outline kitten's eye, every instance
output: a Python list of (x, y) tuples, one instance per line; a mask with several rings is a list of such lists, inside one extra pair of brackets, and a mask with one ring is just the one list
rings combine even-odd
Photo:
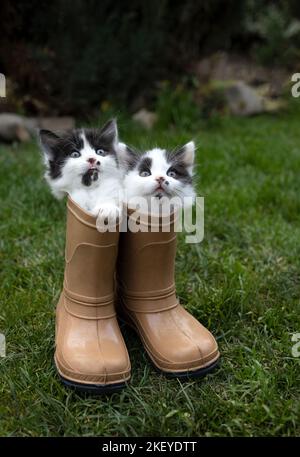
[(102, 156), (103, 156), (107, 155), (107, 151), (106, 151), (102, 149), (98, 149), (97, 151), (96, 149), (96, 154)]
[(74, 151), (69, 155), (73, 158), (77, 158), (81, 156), (81, 153), (77, 151)]
[(176, 171), (172, 170), (171, 170), (167, 172), (167, 174), (169, 177), (176, 178), (177, 176), (177, 175)]
[(139, 176), (140, 175), (142, 177), (147, 177), (151, 175), (151, 174), (150, 170), (146, 171), (147, 170), (140, 172)]

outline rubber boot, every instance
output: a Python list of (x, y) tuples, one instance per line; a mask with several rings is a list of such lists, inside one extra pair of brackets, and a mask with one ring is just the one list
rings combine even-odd
[(211, 371), (217, 364), (220, 355), (216, 341), (210, 332), (186, 310), (179, 303), (175, 292), (174, 273), (176, 249), (176, 234), (174, 230), (174, 213), (169, 223), (169, 218), (160, 217), (152, 218), (152, 233), (150, 229), (150, 217), (141, 217), (139, 224), (143, 229), (135, 233), (128, 231), (120, 236), (117, 270), (117, 310), (119, 317), (132, 326), (139, 335), (146, 350), (155, 367), (165, 374), (176, 377), (197, 376), (202, 376)]
[(114, 279), (116, 259), (118, 250), (119, 231), (100, 233), (96, 227), (96, 218), (83, 211), (69, 196), (67, 204), (67, 217), (65, 263), (64, 286), (57, 306), (56, 317), (56, 341), (55, 364), (63, 382), (69, 386), (85, 392), (102, 393), (122, 388), (130, 377), (130, 362), (128, 354), (116, 317), (114, 302)]

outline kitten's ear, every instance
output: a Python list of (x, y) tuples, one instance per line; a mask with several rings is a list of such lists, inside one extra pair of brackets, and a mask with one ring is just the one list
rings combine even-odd
[(187, 167), (192, 167), (194, 163), (195, 155), (195, 145), (194, 141), (190, 141), (182, 147), (177, 151), (176, 150), (176, 154), (180, 154), (180, 159), (184, 162)]
[(134, 167), (138, 160), (138, 154), (124, 143), (119, 142), (117, 148), (117, 154), (118, 160), (120, 165), (127, 170), (128, 170)]
[(118, 132), (117, 123), (115, 119), (111, 119), (101, 128), (100, 133), (101, 136), (106, 142), (117, 145), (118, 141)]
[(48, 160), (53, 160), (54, 156), (54, 152), (53, 151), (59, 139), (59, 136), (52, 132), (48, 130), (40, 130), (39, 133), (40, 144), (45, 156)]

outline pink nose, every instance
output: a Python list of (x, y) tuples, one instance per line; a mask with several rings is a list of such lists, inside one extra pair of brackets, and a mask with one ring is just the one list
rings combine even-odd
[(96, 159), (94, 158), (89, 158), (87, 161), (92, 164), (94, 164), (96, 161)]
[(160, 184), (165, 181), (165, 178), (163, 177), (157, 177), (155, 178), (158, 183)]

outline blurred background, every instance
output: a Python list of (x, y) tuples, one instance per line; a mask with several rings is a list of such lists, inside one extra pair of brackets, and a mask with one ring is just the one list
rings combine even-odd
[[(38, 122), (38, 126), (67, 128), (73, 126), (75, 120), (92, 122), (106, 112), (126, 112), (149, 130), (156, 122), (163, 127), (188, 124), (201, 119), (214, 119), (229, 114), (245, 116), (266, 112), (277, 112), (284, 107), (284, 95), (300, 56), (300, 3), (296, 0), (196, 0), (180, 1), (154, 0), (150, 2), (135, 0), (129, 2), (105, 0), (64, 0), (33, 0), (17, 2), (2, 0), (0, 7), (0, 72), (6, 76), (6, 98), (0, 98), (0, 112), (24, 115), (32, 119), (15, 133), (22, 140), (27, 139), (26, 131)], [(0, 138), (9, 140), (8, 126), (17, 119), (1, 117)]]

